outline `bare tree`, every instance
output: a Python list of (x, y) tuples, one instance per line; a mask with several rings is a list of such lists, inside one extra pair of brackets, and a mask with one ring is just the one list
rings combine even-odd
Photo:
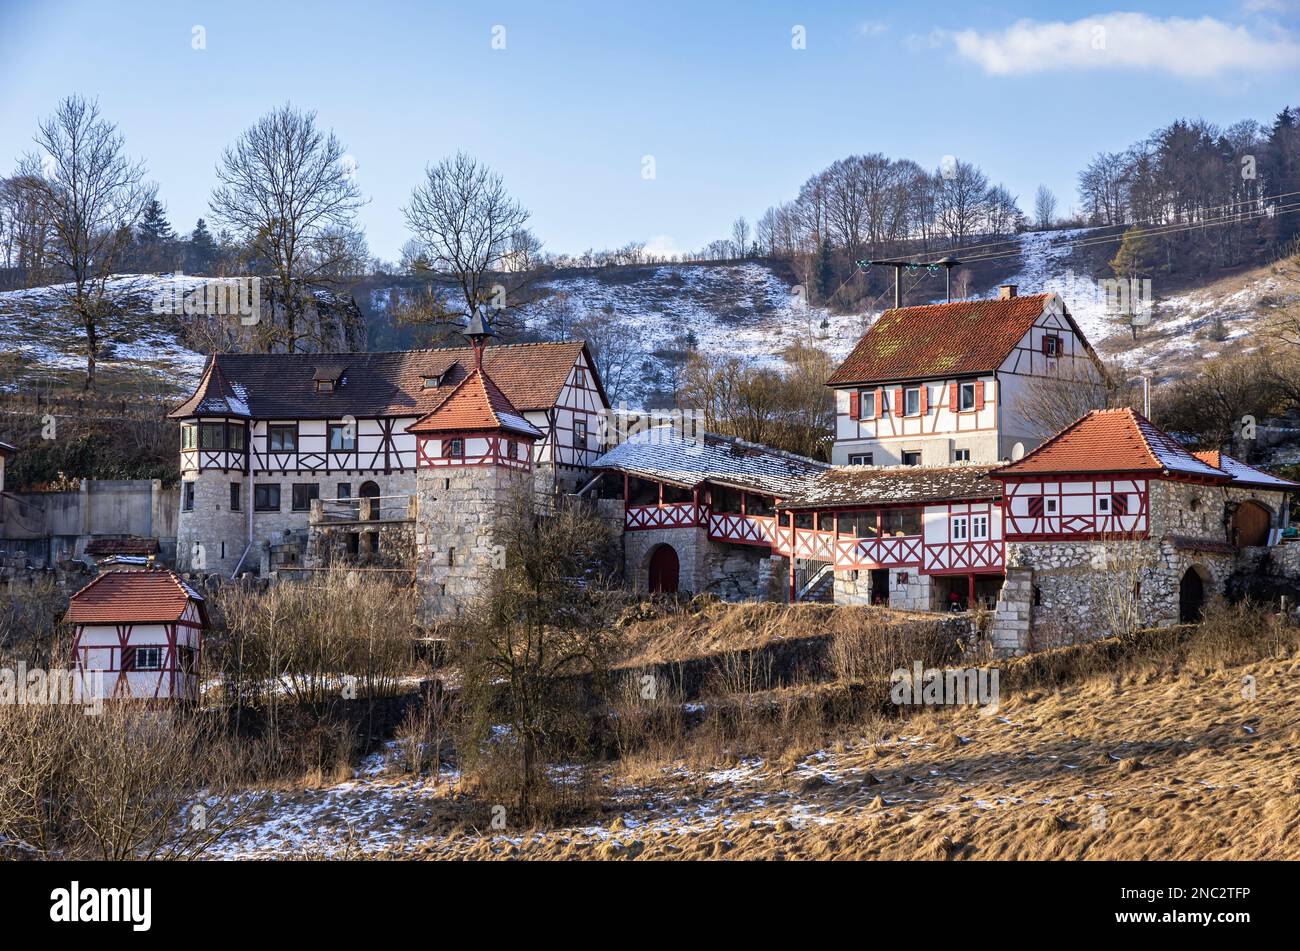
[(1034, 213), (1036, 227), (1040, 230), (1045, 230), (1051, 227), (1055, 217), (1057, 202), (1055, 197), (1048, 187), (1040, 184), (1035, 192)]
[(261, 118), (224, 151), (215, 173), (220, 183), (209, 198), (213, 214), (273, 270), (286, 317), (283, 333), (276, 332), (267, 349), (278, 341), (291, 353), (307, 335), (298, 323), (304, 311), (303, 287), (313, 283), (332, 283), (355, 259), (357, 249), (355, 215), (364, 202), (343, 146), (332, 132), (324, 133), (316, 127), (316, 113), (300, 111), (287, 103)]
[(619, 321), (612, 307), (608, 305), (598, 314), (591, 314), (572, 324), (572, 333), (587, 341), (598, 373), (611, 404), (616, 406), (635, 376), (645, 356), (645, 345), (641, 334), (634, 325)]
[(742, 258), (746, 256), (749, 245), (750, 226), (745, 216), (740, 216), (733, 222), (731, 231), (732, 241), (735, 246), (737, 257)]
[(35, 139), (40, 152), (26, 156), (20, 165), (21, 186), (54, 236), (48, 250), (51, 261), (71, 279), (59, 289), (62, 307), (84, 330), (87, 363), (85, 389), (94, 389), (100, 333), (114, 309), (106, 284), (131, 244), (135, 227), (155, 193), (155, 187), (145, 183), (144, 163), (130, 161), (123, 153), (124, 142), (115, 125), (100, 117), (98, 103), (72, 95), (61, 102), (53, 115), (41, 122)]
[[(460, 288), (465, 315), (472, 313), (481, 303), (490, 305), (499, 310), (520, 305), (497, 276), (530, 215), (508, 193), (500, 176), (464, 152), (426, 168), (425, 181), (413, 190), (409, 204), (404, 210), (405, 219), (430, 267), (453, 276)], [(494, 293), (495, 284), (500, 284), (504, 294)]]
[(1093, 410), (1129, 406), (1141, 407), (1140, 396), (1132, 382), (1126, 379), (1124, 371), (1117, 367), (1098, 367), (1089, 361), (1077, 359), (1063, 366), (1056, 376), (1026, 376), (1019, 404), (1018, 412), (1029, 434), (1043, 440), (1051, 437)]

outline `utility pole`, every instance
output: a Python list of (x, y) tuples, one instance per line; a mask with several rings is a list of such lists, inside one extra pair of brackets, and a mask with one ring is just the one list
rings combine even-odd
[(909, 260), (860, 260), (855, 263), (864, 270), (874, 266), (894, 267), (894, 308), (902, 308), (902, 296), (901, 277), (904, 270), (913, 271), (923, 267), (930, 273), (936, 273), (941, 266), (945, 271), (945, 292), (947, 301), (951, 303), (951, 268), (958, 266), (961, 262), (949, 256), (935, 262), (925, 262)]

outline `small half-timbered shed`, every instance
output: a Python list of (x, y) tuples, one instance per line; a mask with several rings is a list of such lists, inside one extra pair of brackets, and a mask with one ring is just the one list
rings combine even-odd
[(78, 672), (103, 671), (106, 699), (162, 701), (196, 701), (199, 696), (199, 682), (204, 635), (209, 625), (205, 599), (172, 571), (151, 569), (138, 571), (111, 571), (103, 573), (73, 595), (63, 620), (74, 629), (73, 651)]

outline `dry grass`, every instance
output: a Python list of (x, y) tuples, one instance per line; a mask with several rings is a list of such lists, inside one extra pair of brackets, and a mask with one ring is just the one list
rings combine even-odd
[(907, 620), (932, 620), (931, 616), (891, 610), (883, 607), (849, 607), (810, 603), (787, 605), (767, 602), (735, 604), (701, 596), (680, 607), (646, 600), (629, 607), (615, 624), (619, 630), (617, 663), (626, 666), (682, 661), (715, 654), (762, 648), (778, 641), (815, 637), (858, 636), (862, 630), (879, 628), (883, 624)]
[[(1300, 682), (1300, 631), (1273, 615), (1234, 607), (1211, 613), (1204, 626), (1070, 648), (1008, 662), (1003, 669), (1003, 704), (997, 716), (982, 716), (970, 708), (923, 712), (899, 721), (874, 720), (834, 736), (791, 729), (760, 756), (741, 751), (736, 734), (706, 717), (682, 739), (671, 761), (673, 739), (610, 768), (606, 819), (598, 826), (575, 824), (508, 840), (488, 833), (436, 837), (406, 851), (429, 857), (820, 859), (824, 858), (1035, 859), (1291, 859), (1300, 826)], [(825, 683), (806, 690), (781, 691), (793, 711), (813, 696), (844, 687)]]

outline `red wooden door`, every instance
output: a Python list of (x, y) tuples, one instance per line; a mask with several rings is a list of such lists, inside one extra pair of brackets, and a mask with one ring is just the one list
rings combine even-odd
[(676, 551), (670, 546), (665, 544), (659, 546), (652, 554), (649, 566), (649, 589), (651, 593), (674, 593), (678, 591), (679, 569), (679, 563)]

